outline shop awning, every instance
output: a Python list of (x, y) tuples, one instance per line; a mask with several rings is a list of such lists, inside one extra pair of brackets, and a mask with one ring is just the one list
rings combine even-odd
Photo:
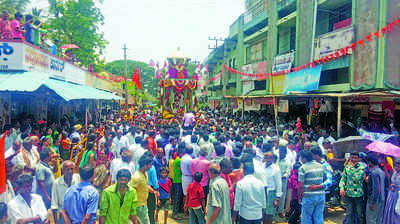
[(44, 73), (36, 72), (26, 72), (24, 73), (1, 73), (0, 76), (0, 91), (9, 91), (28, 92), (32, 92), (37, 90), (48, 78), (49, 77), (42, 74)]
[(44, 73), (38, 72), (26, 72), (22, 73), (0, 73), (0, 91), (19, 92), (33, 92), (37, 90), (42, 86), (50, 89), (66, 101), (82, 99), (88, 99), (111, 100), (119, 100), (120, 97), (112, 93), (94, 88), (92, 87), (68, 82), (51, 78), (49, 78), (49, 75)]
[(76, 84), (50, 78), (45, 81), (44, 85), (55, 92), (58, 95), (67, 101), (73, 100), (84, 99), (91, 99), (112, 100), (119, 100), (120, 97), (109, 92), (101, 90), (88, 86)]

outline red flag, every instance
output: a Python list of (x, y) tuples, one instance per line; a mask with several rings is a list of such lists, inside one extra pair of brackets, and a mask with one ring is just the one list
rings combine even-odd
[(7, 130), (3, 135), (0, 140), (0, 194), (6, 192), (7, 179), (6, 178), (6, 172), (5, 153), (5, 138), (7, 134)]
[(143, 89), (141, 88), (140, 77), (140, 73), (138, 67), (136, 66), (134, 73), (132, 77), (132, 81), (130, 85), (131, 87), (133, 84), (134, 82), (135, 84), (138, 89)]

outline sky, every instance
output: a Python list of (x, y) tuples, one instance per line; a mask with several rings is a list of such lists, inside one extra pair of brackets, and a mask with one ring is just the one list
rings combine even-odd
[[(176, 51), (178, 47), (191, 59), (202, 62), (206, 58), (210, 51), (207, 46), (214, 46), (216, 41), (210, 41), (208, 37), (226, 38), (229, 33), (229, 27), (244, 11), (244, 0), (105, 0), (100, 7), (105, 18), (105, 23), (102, 30), (108, 43), (104, 57), (108, 63), (113, 60), (123, 59), (123, 46), (125, 42), (128, 49), (127, 57), (129, 59), (142, 61), (148, 63), (151, 59), (162, 62)], [(47, 0), (31, 0), (37, 5), (45, 7)]]

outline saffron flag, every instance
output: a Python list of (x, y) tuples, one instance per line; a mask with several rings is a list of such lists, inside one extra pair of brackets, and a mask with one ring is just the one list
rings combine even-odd
[(5, 138), (7, 134), (7, 130), (3, 135), (0, 140), (0, 194), (6, 192), (6, 184), (7, 186), (6, 177), (6, 172), (5, 153)]
[(132, 81), (130, 85), (131, 87), (133, 84), (134, 83), (138, 89), (143, 89), (141, 88), (140, 77), (140, 73), (138, 67), (136, 67), (134, 73), (132, 77)]

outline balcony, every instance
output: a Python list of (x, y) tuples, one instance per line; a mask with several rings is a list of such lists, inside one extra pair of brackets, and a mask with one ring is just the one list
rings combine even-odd
[(241, 15), (230, 27), (229, 38), (235, 37), (240, 31), (240, 23), (243, 18)]
[(248, 9), (244, 14), (244, 31), (246, 31), (247, 35), (249, 35), (262, 28), (266, 26), (267, 24), (267, 16), (266, 3), (264, 0), (260, 0), (257, 2)]
[(292, 10), (296, 8), (297, 0), (277, 0), (277, 8), (278, 12), (282, 11), (283, 10)]

